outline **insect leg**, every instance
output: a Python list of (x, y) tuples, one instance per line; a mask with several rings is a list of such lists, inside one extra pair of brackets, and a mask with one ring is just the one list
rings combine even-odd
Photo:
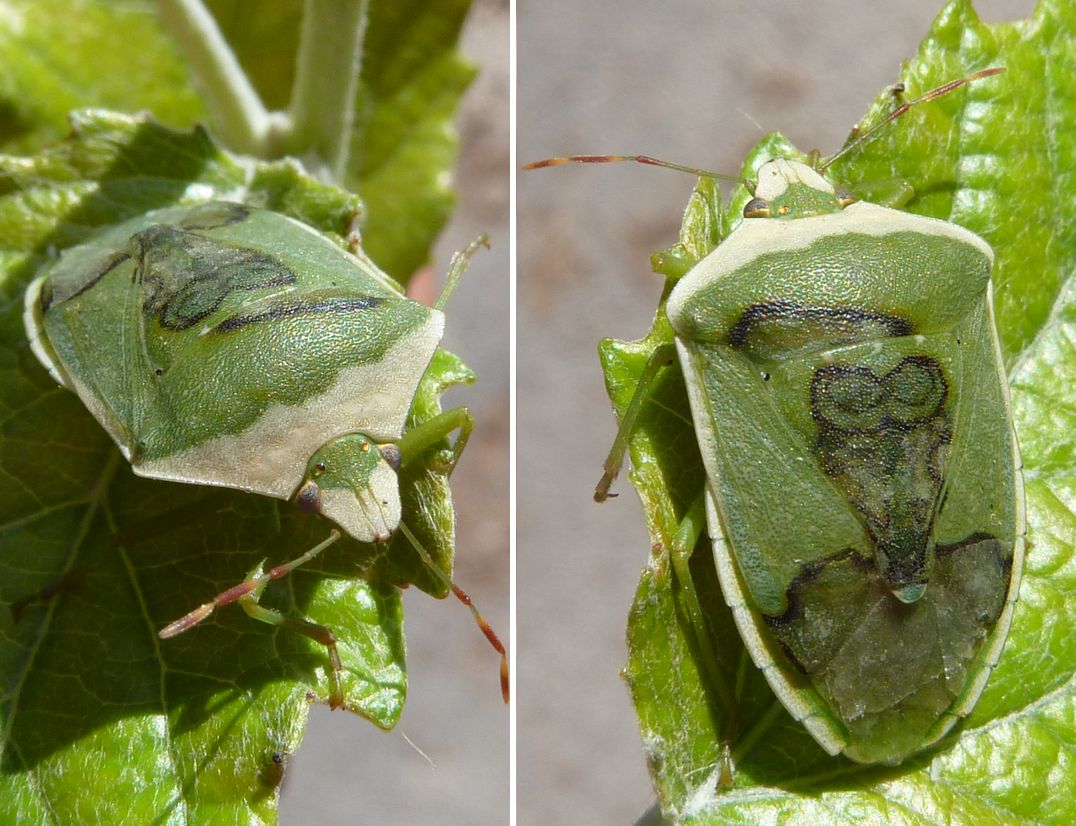
[(295, 559), (265, 571), (260, 566), (250, 573), (247, 579), (219, 594), (215, 597), (159, 631), (159, 637), (165, 639), (173, 637), (187, 630), (208, 617), (218, 608), (237, 601), (247, 614), (257, 620), (288, 628), (326, 646), (329, 656), (328, 678), (330, 687), (329, 706), (336, 709), (344, 704), (340, 680), (342, 667), (334, 635), (330, 629), (308, 621), (288, 618), (276, 611), (262, 606), (258, 602), (268, 582), (284, 577), (296, 568), (308, 562), (340, 538), (340, 533), (334, 529), (328, 538)]
[(468, 244), (466, 248), (453, 254), (444, 287), (434, 306), (437, 310), (443, 310), (463, 274), (467, 269), (474, 254), (482, 247), (490, 248), (489, 239), (485, 233), (481, 233), (478, 237)]
[(329, 628), (307, 620), (288, 617), (275, 610), (261, 605), (258, 601), (261, 591), (247, 594), (237, 600), (242, 609), (251, 617), (262, 622), (291, 630), (325, 646), (328, 652), (329, 664), (327, 675), (329, 686), (328, 705), (334, 709), (344, 706), (344, 700), (340, 677), (343, 669), (337, 646), (337, 638)]
[(451, 448), (451, 455), (443, 472), (450, 476), (465, 447), (473, 429), (474, 421), (467, 408), (460, 407), (448, 410), (408, 430), (397, 442), (401, 457), (401, 465), (405, 467), (408, 463), (454, 431), (458, 431), (457, 437)]
[(616, 494), (609, 494), (609, 489), (619, 473), (628, 444), (643, 404), (649, 395), (651, 386), (659, 370), (673, 363), (677, 357), (674, 344), (665, 344), (656, 348), (651, 354), (643, 370), (631, 400), (621, 420), (615, 440), (603, 466), (604, 472), (595, 490), (594, 497), (595, 501), (602, 502)]
[(721, 670), (714, 653), (715, 640), (710, 628), (695, 586), (695, 579), (690, 570), (690, 561), (700, 538), (707, 538), (705, 553), (711, 555), (707, 532), (705, 502), (705, 488), (694, 500), (680, 522), (670, 547), (670, 558), (677, 582), (678, 601), (681, 611), (694, 633), (694, 640), (707, 681), (714, 690), (725, 720), (729, 725), (733, 721), (737, 704), (736, 698), (729, 690), (729, 675)]

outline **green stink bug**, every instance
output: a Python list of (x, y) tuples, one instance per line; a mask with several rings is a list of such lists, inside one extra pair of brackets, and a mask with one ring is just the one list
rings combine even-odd
[[(989, 279), (994, 255), (979, 237), (952, 224), (860, 202), (845, 204), (824, 179), (802, 164), (776, 160), (760, 168), (756, 198), (744, 211), (756, 213), (677, 285), (667, 304), (708, 476), (706, 506), (721, 583), (748, 648), (781, 700), (831, 754), (840, 751), (858, 761), (894, 763), (939, 739), (977, 701), (1007, 635), (1022, 569), (1024, 518), (1020, 465), (994, 323)], [(814, 692), (800, 689), (797, 675), (807, 675)]]
[[(1023, 490), (989, 288), (993, 253), (979, 237), (951, 224), (856, 201), (803, 163), (778, 158), (762, 165), (741, 225), (673, 287), (664, 310), (677, 341), (653, 354), (622, 424), (596, 498), (604, 499), (654, 375), (678, 356), (707, 477), (705, 490), (687, 514), (684, 545), (689, 553), (705, 510), (722, 588), (750, 654), (786, 707), (830, 754), (843, 753), (857, 761), (894, 764), (936, 741), (974, 706), (998, 657), (1012, 618), (1023, 558)], [(940, 87), (920, 99), (930, 99), (989, 71)], [(610, 155), (571, 158), (589, 162), (619, 159)]]
[[(399, 529), (410, 539), (435, 574), (443, 576), (403, 523), (396, 473), (401, 466), (453, 431), (460, 431), (444, 471), (451, 472), (472, 428), (466, 408), (452, 409), (404, 433), (404, 425), (414, 394), (441, 338), (445, 319), (440, 309), (466, 264), (466, 256), (457, 257), (441, 300), (433, 310), (409, 299), (361, 253), (349, 254), (318, 233), (286, 216), (230, 202), (158, 210), (112, 227), (64, 253), (32, 282), (26, 293), (25, 326), (35, 355), (61, 385), (75, 392), (111, 436), (138, 476), (239, 489), (296, 502), (301, 509), (324, 515), (357, 541), (384, 543)], [(256, 603), (266, 584), (316, 556), (340, 534), (331, 537), (289, 563), (255, 574), (161, 631), (162, 638), (180, 633), (208, 616), (217, 607), (237, 600), (254, 618), (291, 627), (328, 647), (331, 706), (343, 704), (335, 639), (328, 628), (289, 619)], [(475, 611), (483, 630), (503, 656), (503, 647)]]

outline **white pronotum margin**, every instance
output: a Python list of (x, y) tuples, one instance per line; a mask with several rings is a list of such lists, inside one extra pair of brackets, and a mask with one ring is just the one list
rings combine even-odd
[(397, 340), (380, 360), (340, 370), (334, 385), (321, 395), (298, 405), (273, 405), (247, 429), (239, 433), (216, 437), (183, 452), (133, 467), (137, 475), (189, 483), (230, 487), (289, 500), (302, 479), (310, 456), (332, 438), (351, 433), (363, 433), (379, 444), (398, 440), (418, 384), (443, 334), (444, 315), (432, 309), (425, 324)]
[[(804, 249), (821, 238), (847, 233), (879, 237), (898, 232), (909, 232), (946, 238), (977, 248), (992, 264), (994, 259), (992, 248), (976, 234), (953, 223), (908, 213), (864, 202), (855, 202), (839, 212), (793, 219), (756, 218), (744, 219), (717, 248), (696, 265), (674, 288), (668, 300), (666, 312), (675, 329), (676, 319), (682, 315), (684, 304), (696, 294), (704, 291), (713, 283), (748, 264), (762, 254), (789, 252)], [(789, 161), (771, 161), (760, 169), (758, 191), (766, 191), (773, 199), (793, 183), (798, 182), (832, 193), (832, 186), (806, 165)], [(780, 176), (769, 174), (763, 177), (763, 172), (782, 172)]]

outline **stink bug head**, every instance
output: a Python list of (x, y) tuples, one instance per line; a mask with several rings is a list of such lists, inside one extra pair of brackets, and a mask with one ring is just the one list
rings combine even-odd
[(765, 217), (783, 219), (793, 219), (839, 212), (844, 205), (831, 184), (813, 169), (802, 163), (778, 158), (767, 162), (758, 171), (758, 179), (754, 189), (754, 197), (744, 208), (744, 218)]
[(315, 452), (308, 463), (304, 478), (295, 495), (296, 504), (303, 510), (317, 512), (334, 522), (353, 538), (362, 542), (386, 542), (400, 522), (401, 508), (397, 474), (400, 464), (400, 454), (395, 445), (378, 445), (365, 434), (345, 434), (330, 441)]

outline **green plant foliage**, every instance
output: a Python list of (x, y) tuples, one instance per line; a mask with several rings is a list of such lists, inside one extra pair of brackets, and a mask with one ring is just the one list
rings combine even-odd
[[(356, 105), (349, 166), (343, 185), (362, 194), (365, 203), (364, 248), (385, 271), (403, 283), (428, 260), (430, 247), (447, 220), (454, 205), (454, 194), (445, 184), (454, 166), (458, 142), (452, 121), (462, 95), (474, 77), (474, 69), (456, 53), (455, 46), (471, 0), (411, 0), (407, 2), (373, 1), (370, 5)], [(250, 0), (213, 0), (209, 4), (240, 60), (268, 107), (286, 107), (292, 83), (291, 61), (279, 58), (296, 52), (303, 3), (295, 0), (266, 4)], [(266, 39), (280, 45), (275, 49), (265, 48)]]
[[(1073, 453), (1076, 401), (1076, 278), (1076, 217), (1072, 197), (1076, 110), (1069, 90), (1076, 75), (1076, 14), (1069, 0), (1042, 0), (1031, 21), (989, 26), (978, 21), (968, 0), (954, 0), (943, 11), (903, 75), (908, 98), (975, 69), (1004, 65), (1007, 73), (915, 109), (832, 167), (832, 178), (860, 194), (906, 180), (915, 193), (904, 209), (958, 223), (984, 236), (996, 251), (995, 301), (1025, 467), (1030, 543), (1021, 595), (1008, 645), (977, 707), (968, 719), (936, 747), (894, 768), (864, 766), (828, 756), (782, 708), (744, 651), (717, 584), (708, 540), (700, 542), (691, 559), (692, 582), (706, 608), (710, 634), (701, 642), (688, 622), (668, 553), (680, 518), (703, 484), (704, 473), (694, 440), (682, 376), (676, 368), (663, 371), (631, 444), (632, 481), (641, 496), (655, 553), (638, 589), (629, 620), (627, 674), (662, 814), (682, 823), (847, 822), (946, 823), (1072, 822), (1076, 817), (1076, 736), (1074, 726), (1076, 639), (1069, 631), (1076, 604), (1076, 465)], [(737, 190), (726, 210), (713, 183), (700, 182), (685, 214), (680, 245), (653, 258), (657, 272), (676, 275), (711, 250), (737, 218), (748, 195)], [(600, 350), (609, 394), (621, 415), (650, 351), (673, 338), (661, 306), (649, 336), (639, 342), (604, 341)], [(770, 135), (750, 154), (743, 175), (773, 156), (806, 157), (777, 135)], [(736, 769), (732, 789), (717, 789), (722, 747), (729, 743)], [(868, 125), (893, 108), (893, 94), (883, 91), (864, 120)]]
[(428, 260), (431, 242), (447, 221), (454, 204), (454, 194), (446, 183), (450, 181), (458, 144), (452, 118), (476, 71), (453, 50), (470, 4), (470, 0), (399, 0), (372, 4), (362, 64), (376, 69), (360, 76), (349, 168), (343, 184), (361, 193), (369, 211), (364, 230), (364, 245), (371, 256), (396, 279), (405, 279)]
[[(0, 151), (0, 209), (0, 604), (0, 771), (0, 823), (78, 823), (89, 810), (102, 822), (274, 823), (281, 767), (302, 739), (309, 704), (327, 696), (325, 649), (303, 637), (256, 623), (234, 606), (173, 640), (158, 640), (157, 630), (244, 576), (261, 562), (283, 563), (325, 538), (329, 524), (298, 513), (290, 504), (230, 491), (135, 478), (111, 441), (73, 394), (56, 387), (29, 351), (21, 319), (24, 288), (44, 261), (100, 228), (152, 209), (216, 198), (239, 200), (290, 215), (343, 243), (356, 215), (378, 211), (376, 202), (312, 180), (295, 162), (237, 158), (220, 149), (201, 126), (177, 133), (156, 119), (187, 129), (204, 115), (184, 68), (146, 3), (14, 1), (0, 20)], [(385, 729), (396, 723), (406, 695), (401, 585), (412, 584), (441, 597), (445, 590), (400, 537), (384, 548), (343, 541), (265, 592), (264, 604), (329, 626), (340, 639), (346, 707)], [(425, 259), (452, 200), (442, 183), (455, 157), (449, 125), (463, 83), (450, 79), (465, 70), (452, 49), (467, 4), (454, 3), (451, 22), (408, 46), (409, 72), (457, 89), (421, 122), (431, 152), (416, 168), (382, 163), (379, 186), (444, 205), (412, 217), (407, 233), (382, 235), (378, 252), (404, 276)], [(409, 465), (400, 482), (407, 522), (439, 564), (451, 571), (454, 517), (447, 483), (435, 463)], [(474, 380), (468, 367), (440, 350), (418, 391), (411, 422), (433, 417), (445, 388)], [(391, 157), (394, 145), (422, 148), (402, 126), (408, 102), (389, 95), (363, 104), (367, 123), (375, 114), (401, 127), (394, 138), (383, 129), (381, 151)], [(362, 83), (402, 89), (398, 68), (373, 60)], [(90, 105), (153, 110), (154, 117), (68, 109)], [(447, 74), (419, 69), (425, 51)], [(371, 26), (393, 13), (373, 6)], [(362, 237), (368, 252), (375, 244), (369, 227)], [(442, 14), (442, 5), (429, 4), (423, 14)]]
[(95, 0), (16, 0), (6, 3), (0, 19), (0, 109), (0, 151), (30, 153), (68, 133), (67, 115), (71, 110), (91, 106), (130, 111), (149, 110), (164, 123), (178, 127), (189, 126), (204, 118), (204, 111), (177, 50), (163, 32), (148, 2), (112, 3)]
[[(261, 770), (274, 752), (290, 753), (299, 742), (309, 702), (325, 695), (325, 649), (291, 633), (277, 633), (232, 609), (172, 641), (157, 640), (159, 628), (238, 580), (265, 558), (279, 563), (324, 539), (327, 523), (302, 517), (289, 504), (229, 491), (138, 479), (74, 395), (56, 387), (29, 351), (20, 319), (23, 289), (49, 249), (70, 246), (99, 226), (185, 199), (229, 195), (312, 222), (324, 231), (342, 234), (358, 206), (356, 197), (310, 180), (286, 161), (246, 169), (214, 146), (204, 132), (174, 133), (144, 118), (90, 112), (73, 118), (74, 137), (35, 158), (0, 157), (0, 420), (0, 596), (11, 611), (0, 614), (0, 672), (3, 676), (4, 737), (0, 779), (0, 821), (39, 820), (44, 810), (72, 807), (111, 786), (110, 799), (144, 807), (147, 817), (178, 805), (201, 813), (242, 811), (265, 819), (276, 801), (261, 786)], [(329, 626), (340, 636), (347, 707), (387, 729), (401, 711), (406, 689), (401, 602), (395, 584), (413, 582), (442, 596), (442, 586), (397, 539), (386, 550), (344, 541), (266, 593), (267, 604)], [(410, 524), (445, 568), (451, 568), (453, 517), (448, 489), (441, 474), (419, 469), (401, 482)], [(473, 377), (452, 355), (439, 353), (413, 412), (422, 419), (436, 414), (442, 389)], [(94, 754), (127, 755), (94, 771), (101, 785), (88, 784), (78, 768)], [(219, 774), (219, 795), (207, 797), (204, 784)]]
[[(341, 185), (361, 195), (364, 203), (364, 248), (381, 267), (402, 284), (429, 259), (431, 246), (451, 214), (455, 197), (449, 183), (459, 147), (453, 121), (460, 100), (475, 72), (455, 49), (471, 0), (371, 0), (356, 98), (349, 167)], [(92, 106), (132, 112), (145, 110), (172, 127), (187, 128), (205, 120), (205, 110), (191, 86), (187, 68), (154, 15), (151, 0), (116, 3), (103, 0), (11, 0), (0, 21), (0, 139), (0, 150), (27, 153), (66, 134), (68, 111)], [(286, 109), (291, 91), (303, 4), (297, 0), (266, 3), (249, 0), (211, 0), (206, 4), (267, 107)]]

